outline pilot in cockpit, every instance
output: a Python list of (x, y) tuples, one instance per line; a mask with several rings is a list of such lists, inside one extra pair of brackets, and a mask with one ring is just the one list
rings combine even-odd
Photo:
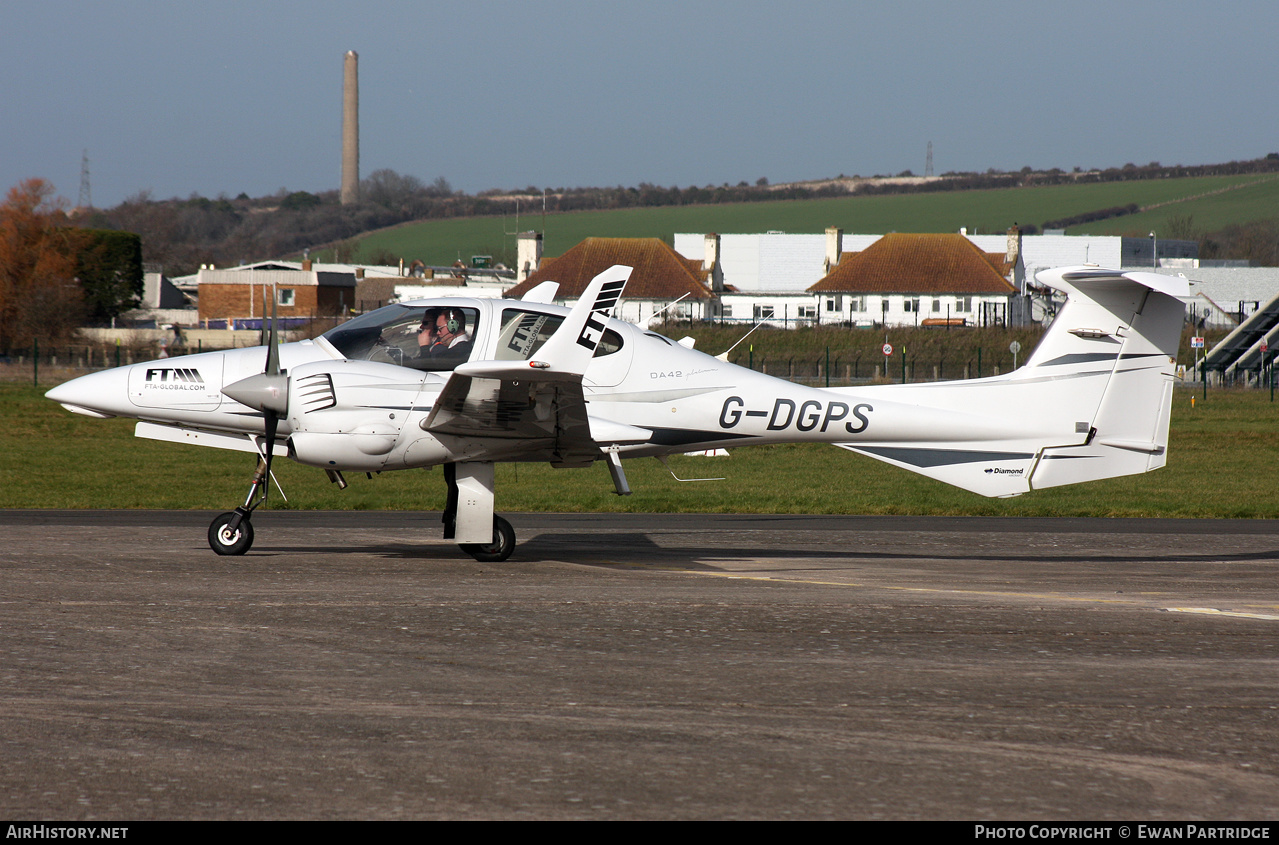
[(449, 371), (470, 357), (474, 334), (479, 324), (478, 309), (446, 305), (436, 305), (424, 308), (394, 304), (362, 315), (327, 332), (323, 337), (349, 359), (383, 362), (425, 371)]
[(418, 353), (414, 357), (420, 361), (430, 357), (430, 351), (437, 341), (436, 328), (436, 320), (442, 309), (436, 308), (428, 308), (424, 313), (417, 333)]
[[(469, 358), (473, 343), (467, 329), (465, 312), (461, 309), (451, 307), (440, 309), (430, 309), (436, 312), (433, 318), (428, 315), (424, 318), (423, 327), (419, 334), (419, 345), (423, 344), (425, 340), (430, 340), (429, 346), (421, 346), (420, 358), (423, 352), (433, 360), (447, 360), (457, 364)], [(426, 331), (427, 319), (433, 319), (433, 332)]]

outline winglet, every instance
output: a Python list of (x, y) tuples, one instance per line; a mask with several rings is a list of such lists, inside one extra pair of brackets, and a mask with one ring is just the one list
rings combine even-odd
[(530, 366), (551, 373), (584, 374), (602, 337), (610, 313), (620, 298), (633, 269), (623, 265), (614, 265), (595, 277), (587, 287), (568, 316), (552, 336), (535, 355), (536, 360), (529, 362)]

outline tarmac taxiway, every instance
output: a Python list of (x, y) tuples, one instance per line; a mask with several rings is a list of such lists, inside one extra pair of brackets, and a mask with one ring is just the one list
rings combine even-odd
[(689, 515), (509, 515), (522, 543), (506, 564), (478, 564), (439, 538), (438, 514), (261, 512), (255, 518), (257, 545), (244, 558), (217, 558), (204, 543), (210, 512), (0, 511), (0, 816), (61, 820), (182, 818), (475, 818), (1274, 819), (1279, 813), (1279, 521), (1125, 520)]

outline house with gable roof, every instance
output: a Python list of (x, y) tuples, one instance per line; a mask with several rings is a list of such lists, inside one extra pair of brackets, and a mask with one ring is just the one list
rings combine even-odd
[(647, 325), (674, 301), (681, 300), (664, 315), (679, 320), (702, 320), (715, 318), (718, 306), (718, 293), (714, 288), (714, 272), (701, 261), (684, 257), (659, 238), (608, 238), (592, 237), (582, 241), (559, 257), (542, 257), (536, 269), (524, 280), (506, 292), (508, 298), (517, 299), (542, 282), (553, 281), (560, 285), (555, 298), (556, 303), (570, 305), (578, 299), (594, 276), (616, 264), (631, 266), (635, 269), (615, 313), (618, 318), (643, 326)]
[[(1006, 253), (985, 252), (962, 234), (918, 234), (890, 233), (859, 252), (844, 252), (827, 275), (807, 289), (818, 298), (822, 322), (848, 322), (853, 324), (926, 325), (964, 325), (1021, 324), (1029, 313), (1020, 287), (1023, 271), (1020, 266), (1020, 254), (1010, 246)], [(1010, 232), (1009, 243), (1019, 233)]]

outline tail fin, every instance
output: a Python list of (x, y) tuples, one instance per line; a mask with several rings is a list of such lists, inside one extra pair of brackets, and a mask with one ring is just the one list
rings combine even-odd
[[(1074, 267), (1041, 272), (1037, 280), (1068, 293), (1067, 302), (1024, 367), (1006, 375), (963, 382), (859, 388), (858, 395), (882, 396), (887, 402), (934, 410), (935, 432), (925, 447), (918, 436), (894, 442), (890, 436), (837, 445), (987, 496), (1012, 496), (1034, 489), (1144, 472), (1164, 466), (1176, 357), (1185, 309), (1177, 297), (1188, 295), (1187, 280), (1149, 273)], [(965, 432), (948, 439), (947, 430)]]
[(1070, 298), (1027, 365), (1045, 370), (1065, 358), (1099, 356), (1098, 360), (1113, 367), (1101, 399), (1091, 420), (1085, 445), (1046, 449), (1030, 481), (1035, 489), (1151, 471), (1165, 465), (1176, 357), (1184, 318), (1184, 305), (1177, 297), (1190, 295), (1186, 279), (1141, 272), (1120, 274), (1105, 270), (1077, 268), (1041, 274), (1040, 280), (1066, 291)]

